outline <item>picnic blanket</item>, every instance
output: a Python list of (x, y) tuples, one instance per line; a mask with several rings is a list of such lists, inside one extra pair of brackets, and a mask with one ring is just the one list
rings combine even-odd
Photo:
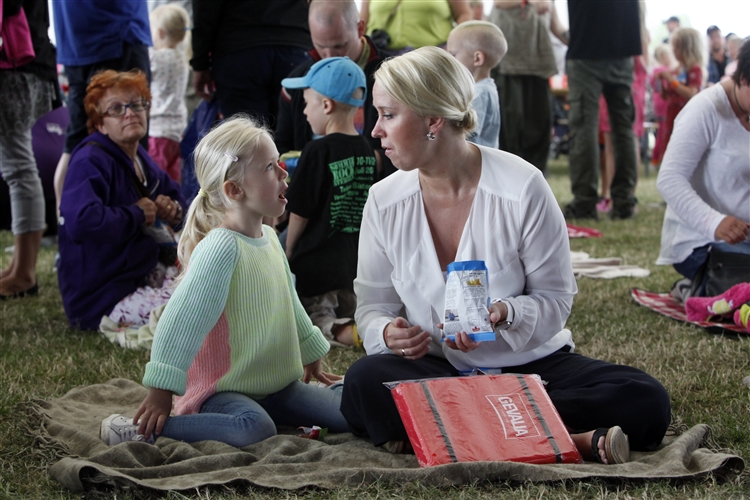
[(41, 452), (61, 459), (49, 469), (51, 477), (74, 492), (103, 488), (141, 488), (160, 491), (192, 489), (207, 485), (252, 485), (285, 489), (295, 489), (313, 486), (322, 488), (355, 487), (379, 481), (418, 482), (423, 485), (444, 487), (482, 481), (549, 481), (598, 477), (613, 478), (654, 479), (701, 477), (712, 474), (719, 479), (731, 478), (744, 470), (744, 462), (739, 456), (715, 450), (708, 425), (699, 425), (692, 427), (674, 425), (658, 450), (650, 453), (632, 452), (630, 463), (608, 466), (594, 463), (541, 465), (507, 462), (456, 463), (421, 469), (414, 455), (393, 455), (349, 434), (330, 434), (321, 441), (300, 438), (292, 434), (281, 434), (256, 444), (239, 449), (214, 441), (186, 443), (159, 437), (154, 446), (141, 442), (126, 442), (109, 448), (98, 439), (99, 421), (113, 413), (132, 415), (148, 391), (134, 381), (115, 379), (103, 384), (76, 387), (59, 399), (29, 402), (26, 407), (29, 418), (23, 419)]
[(567, 224), (566, 223), (569, 238), (597, 238), (602, 236), (603, 234), (599, 231), (595, 229)]
[(704, 328), (714, 333), (725, 333), (726, 331), (748, 335), (748, 331), (741, 326), (731, 323), (726, 322), (704, 321), (692, 321), (688, 319), (685, 309), (685, 306), (676, 299), (669, 293), (661, 293), (651, 292), (635, 288), (630, 289), (631, 296), (635, 302), (650, 309), (655, 312), (669, 317), (673, 319)]

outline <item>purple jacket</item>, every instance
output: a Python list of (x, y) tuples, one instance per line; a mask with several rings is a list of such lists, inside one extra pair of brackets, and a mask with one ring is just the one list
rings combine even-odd
[[(106, 136), (95, 131), (73, 151), (61, 198), (58, 241), (59, 247), (58, 279), (65, 311), (72, 326), (84, 329), (98, 329), (102, 316), (109, 314), (118, 302), (144, 284), (145, 279), (157, 263), (159, 251), (156, 243), (151, 237), (144, 234), (141, 228), (145, 220), (144, 212), (134, 204), (140, 199), (130, 174), (124, 169), (132, 163), (124, 151)], [(153, 199), (161, 193), (177, 201), (187, 210), (179, 185), (170, 179), (167, 174), (159, 169), (143, 147), (139, 145), (138, 154), (144, 163), (148, 189)], [(107, 151), (89, 143), (93, 141), (105, 147)]]

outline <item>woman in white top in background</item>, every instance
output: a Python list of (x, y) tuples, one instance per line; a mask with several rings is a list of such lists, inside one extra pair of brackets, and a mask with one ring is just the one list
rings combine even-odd
[[(746, 38), (740, 49), (737, 68), (731, 79), (723, 81), (703, 91), (690, 100), (678, 116), (657, 180), (657, 187), (667, 204), (662, 230), (661, 249), (657, 264), (672, 264), (676, 270), (691, 281), (708, 258), (709, 245), (728, 252), (750, 254), (750, 116), (750, 38)], [(695, 295), (703, 295), (700, 287)]]
[[(617, 464), (629, 459), (628, 435), (631, 449), (650, 450), (660, 444), (671, 418), (668, 393), (659, 382), (640, 370), (575, 355), (571, 333), (565, 326), (577, 288), (573, 275), (564, 216), (539, 169), (512, 154), (468, 143), (465, 136), (475, 125), (472, 79), (464, 67), (440, 48), (425, 47), (386, 61), (376, 73), (372, 99), (380, 116), (372, 135), (381, 139), (386, 154), (400, 170), (372, 187), (364, 211), (360, 235), (358, 274), (353, 286), (358, 299), (356, 319), (368, 356), (355, 362), (346, 375), (341, 409), (353, 432), (395, 453), (409, 448), (407, 435), (385, 381), (453, 376), (473, 368), (489, 368), (518, 373), (535, 373), (548, 382), (547, 391), (585, 459)], [(487, 264), (491, 299), (491, 320), (498, 332), (495, 342), (475, 343), (463, 332), (452, 342), (440, 343), (445, 290), (445, 267), (453, 261), (482, 260)]]

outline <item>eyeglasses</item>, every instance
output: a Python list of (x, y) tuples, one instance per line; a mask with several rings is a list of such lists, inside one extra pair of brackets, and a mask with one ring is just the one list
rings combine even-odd
[(150, 108), (150, 102), (143, 100), (141, 101), (133, 102), (129, 104), (116, 104), (110, 107), (102, 114), (111, 117), (118, 117), (122, 116), (126, 114), (128, 107), (135, 113), (141, 112)]

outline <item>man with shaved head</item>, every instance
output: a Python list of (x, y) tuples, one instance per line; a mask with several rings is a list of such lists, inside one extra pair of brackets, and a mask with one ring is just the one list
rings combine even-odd
[[(311, 58), (297, 67), (289, 74), (290, 79), (306, 75), (312, 65), (320, 60), (332, 57), (347, 57), (359, 65), (365, 73), (367, 80), (367, 92), (365, 104), (356, 114), (355, 125), (371, 144), (378, 158), (378, 166), (382, 177), (396, 170), (384, 154), (379, 139), (372, 138), (371, 133), (377, 120), (377, 113), (372, 104), (372, 87), (374, 80), (372, 76), (383, 60), (383, 56), (368, 37), (364, 35), (365, 23), (360, 18), (354, 0), (312, 0), (309, 5), (308, 22), (314, 49), (310, 51)], [(279, 99), (279, 107), (274, 138), (281, 154), (291, 150), (300, 151), (314, 136), (303, 112), (305, 105), (302, 90), (282, 89)]]

